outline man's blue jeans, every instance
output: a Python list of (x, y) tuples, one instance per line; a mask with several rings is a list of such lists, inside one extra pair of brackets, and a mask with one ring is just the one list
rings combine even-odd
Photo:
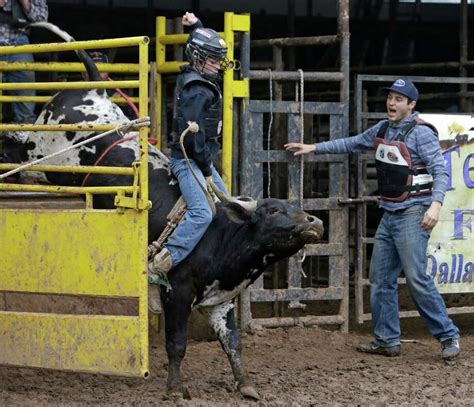
[[(167, 241), (164, 246), (170, 251), (173, 267), (177, 265), (189, 255), (206, 231), (212, 220), (212, 212), (208, 202), (204, 193), (198, 185), (187, 165), (185, 159), (180, 159), (170, 158), (170, 164), (171, 170), (179, 182), (180, 189), (187, 206), (187, 211), (182, 221), (177, 227)], [(215, 185), (224, 193), (228, 195), (226, 188), (221, 178), (216, 169), (212, 165), (212, 174)], [(196, 175), (199, 179), (202, 185), (206, 187), (205, 177), (202, 172), (194, 161), (190, 159), (190, 163)]]
[[(36, 121), (35, 104), (28, 102), (17, 102), (12, 103), (13, 117), (14, 122), (19, 123), (33, 123)], [(35, 82), (35, 73), (32, 71), (3, 71), (3, 82), (12, 83)], [(18, 54), (0, 55), (0, 61), (15, 62), (33, 62), (33, 55), (28, 53), (29, 54)], [(24, 35), (12, 40), (0, 41), (0, 46), (11, 45), (24, 45), (29, 44), (28, 36)], [(25, 96), (35, 96), (35, 90), (13, 90), (8, 92), (10, 95)]]
[(459, 330), (448, 316), (444, 301), (431, 278), (426, 272), (426, 256), (429, 233), (421, 228), (421, 221), (428, 207), (424, 205), (415, 205), (403, 211), (397, 212), (391, 212), (385, 211), (376, 233), (370, 268), (371, 296), (371, 305), (373, 328), (376, 343), (384, 347), (400, 345), (400, 332), (399, 309), (397, 287), (397, 279), (403, 269), (410, 294), (430, 333), (441, 342), (449, 338), (459, 338)]

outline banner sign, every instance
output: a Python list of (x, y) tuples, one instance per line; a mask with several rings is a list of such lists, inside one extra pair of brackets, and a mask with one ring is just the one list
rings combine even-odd
[(467, 115), (420, 114), (420, 118), (434, 125), (439, 133), (439, 139), (449, 176), (448, 189), (440, 215), (439, 223), (432, 232), (428, 248), (427, 272), (433, 279), (441, 293), (459, 293), (474, 292), (474, 189), (474, 116)]

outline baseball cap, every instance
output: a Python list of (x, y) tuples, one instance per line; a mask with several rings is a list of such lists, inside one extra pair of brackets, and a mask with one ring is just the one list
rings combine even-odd
[(389, 87), (383, 89), (387, 90), (392, 91), (403, 95), (407, 97), (411, 100), (417, 100), (419, 94), (417, 89), (414, 85), (409, 79), (403, 78), (399, 78)]
[(88, 53), (92, 59), (95, 63), (108, 63), (108, 58), (106, 54), (100, 51), (92, 51)]

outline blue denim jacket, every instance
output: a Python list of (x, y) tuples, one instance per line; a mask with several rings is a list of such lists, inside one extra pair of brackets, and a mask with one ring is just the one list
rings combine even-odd
[[(433, 177), (433, 190), (431, 195), (425, 195), (413, 196), (408, 198), (402, 202), (380, 201), (380, 207), (386, 210), (391, 211), (403, 209), (417, 204), (430, 205), (433, 200), (438, 201), (442, 203), (448, 186), (448, 174), (437, 136), (429, 127), (418, 125), (413, 130), (407, 137), (406, 142), (413, 164), (418, 165), (426, 165), (428, 171)], [(316, 143), (316, 154), (330, 154), (355, 153), (374, 149), (374, 140), (380, 127), (384, 121), (380, 122), (358, 135), (320, 143)], [(416, 117), (419, 112), (415, 112), (397, 125), (390, 123), (386, 136), (386, 140), (391, 141), (395, 139), (400, 128)]]

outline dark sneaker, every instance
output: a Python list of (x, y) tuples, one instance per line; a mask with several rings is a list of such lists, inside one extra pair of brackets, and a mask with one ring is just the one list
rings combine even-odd
[(453, 358), (457, 356), (460, 352), (460, 346), (459, 339), (454, 338), (450, 338), (440, 343), (442, 347), (442, 355), (443, 359), (448, 360)]
[(389, 357), (399, 356), (401, 352), (401, 348), (400, 345), (393, 346), (387, 347), (383, 347), (379, 345), (373, 341), (369, 342), (360, 344), (356, 347), (357, 351), (366, 353), (382, 355)]

